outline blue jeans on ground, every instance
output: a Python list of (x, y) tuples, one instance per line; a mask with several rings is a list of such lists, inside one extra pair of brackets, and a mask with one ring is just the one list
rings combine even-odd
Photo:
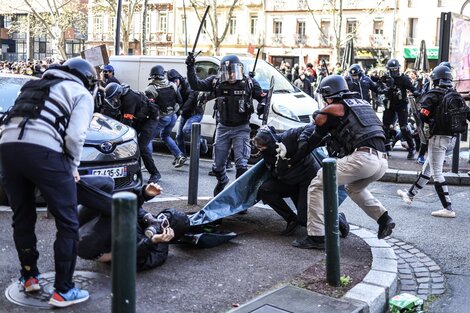
[[(176, 114), (169, 114), (171, 115), (161, 116), (158, 118), (158, 122), (153, 135), (154, 139), (159, 136), (168, 148), (175, 158), (182, 154), (182, 153), (175, 142), (170, 135), (176, 123), (177, 118)], [(152, 147), (150, 142), (149, 147), (150, 151), (152, 151)]]
[[(187, 119), (182, 116), (180, 116), (180, 121), (176, 139), (177, 144), (180, 150), (186, 158), (186, 152), (185, 141), (190, 141), (191, 137), (191, 131), (193, 122), (194, 123), (200, 123), (204, 115), (200, 114), (196, 114), (188, 118)], [(202, 142), (202, 137), (201, 140)]]

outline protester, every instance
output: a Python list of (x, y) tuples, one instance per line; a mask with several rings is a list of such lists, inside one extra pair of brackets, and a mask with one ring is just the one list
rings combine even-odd
[[(149, 76), (151, 81), (145, 90), (146, 96), (157, 104), (159, 111), (158, 123), (154, 131), (153, 137), (160, 137), (174, 157), (174, 164), (175, 168), (183, 166), (186, 161), (186, 158), (173, 139), (170, 135), (176, 123), (177, 118), (177, 114), (183, 102), (182, 98), (177, 86), (168, 80), (166, 71), (164, 69), (161, 65), (157, 65), (151, 68)], [(151, 145), (149, 145), (150, 150), (151, 152)]]
[[(387, 156), (385, 152), (385, 137), (381, 123), (369, 103), (363, 100), (353, 98), (344, 78), (338, 75), (332, 75), (323, 79), (319, 87), (319, 92), (327, 104), (322, 110), (314, 113), (316, 128), (312, 135), (306, 140), (299, 141), (298, 152), (290, 159), (289, 164), (294, 164), (313, 148), (326, 144), (333, 157), (337, 157), (337, 185), (345, 185), (349, 196), (359, 207), (379, 224), (378, 238), (383, 239), (391, 234), (395, 224), (382, 204), (367, 190), (367, 186), (381, 178), (387, 169)], [(325, 233), (324, 225), (323, 176), (322, 168), (310, 184), (308, 191), (308, 217), (307, 228), (308, 236), (303, 239), (293, 241), (293, 246), (306, 249), (324, 249)], [(325, 136), (330, 137), (325, 141)]]
[(364, 73), (362, 69), (359, 64), (353, 64), (349, 69), (349, 73), (345, 78), (348, 85), (349, 90), (356, 93), (356, 98), (366, 100), (364, 101), (370, 102), (370, 93), (371, 91), (375, 92), (379, 91), (377, 85), (366, 75)]
[[(316, 176), (317, 172), (321, 167), (320, 161), (323, 157), (318, 154), (318, 158), (310, 153), (290, 166), (286, 163), (288, 159), (296, 154), (298, 149), (297, 142), (304, 140), (310, 136), (314, 129), (314, 124), (288, 130), (280, 134), (276, 134), (274, 129), (270, 127), (263, 127), (259, 129), (257, 134), (253, 140), (254, 144), (261, 153), (267, 167), (272, 176), (259, 187), (258, 198), (275, 210), (286, 222), (286, 229), (280, 234), (287, 236), (293, 234), (298, 225), (307, 226), (307, 189), (312, 179)], [(344, 213), (339, 213), (339, 228), (343, 238), (349, 234), (349, 226), (346, 220)], [(295, 214), (283, 198), (291, 197), (296, 209)], [(347, 196), (342, 186), (339, 190), (339, 203), (342, 203)]]
[(49, 302), (53, 306), (64, 307), (87, 300), (90, 296), (87, 291), (76, 288), (72, 280), (77, 256), (78, 228), (76, 187), (75, 182), (80, 180), (77, 168), (79, 164), (87, 129), (92, 119), (94, 102), (92, 92), (96, 92), (97, 73), (89, 62), (79, 58), (67, 60), (63, 65), (57, 65), (49, 68), (40, 80), (31, 80), (24, 85), (12, 109), (5, 119), (0, 138), (0, 149), (3, 174), (3, 181), (13, 213), (13, 236), (21, 266), (21, 276), (20, 281), (26, 293), (38, 291), (42, 288), (39, 283), (40, 273), (37, 264), (39, 256), (35, 231), (35, 226), (37, 217), (34, 191), (36, 187), (40, 190), (47, 204), (48, 210), (54, 217), (57, 230), (54, 246), (55, 275), (54, 290)]
[[(112, 218), (111, 214), (112, 202), (112, 193), (114, 189), (114, 181), (111, 177), (86, 175), (78, 184), (78, 200), (80, 204), (78, 213), (80, 224), (78, 250), (78, 254), (81, 258), (105, 262), (112, 261), (111, 247), (112, 243)], [(189, 229), (189, 219), (184, 212), (173, 209), (165, 209), (155, 216), (142, 208), (143, 203), (162, 193), (162, 188), (153, 182), (136, 189), (134, 191), (138, 198), (136, 231), (137, 251), (137, 270), (140, 271), (154, 268), (163, 264), (167, 260), (169, 249), (169, 241), (180, 239)]]

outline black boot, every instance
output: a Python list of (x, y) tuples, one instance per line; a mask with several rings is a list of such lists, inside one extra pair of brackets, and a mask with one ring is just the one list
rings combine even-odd
[(340, 234), (342, 238), (346, 238), (348, 236), (350, 229), (349, 223), (347, 222), (345, 214), (342, 212), (340, 213), (339, 214), (339, 228)]
[(236, 179), (237, 179), (244, 174), (247, 170), (247, 168), (240, 168), (238, 169), (237, 167), (236, 172)]
[(392, 218), (388, 215), (388, 212), (386, 212), (378, 219), (377, 223), (379, 224), (378, 236), (377, 234), (378, 239), (382, 239), (386, 237), (391, 235), (392, 232), (396, 225)]
[(218, 182), (216, 186), (213, 191), (214, 197), (218, 195), (219, 193), (223, 191), (223, 190), (229, 182), (229, 179), (226, 175), (222, 180), (218, 180)]
[(323, 236), (307, 236), (303, 239), (299, 240), (295, 240), (292, 242), (292, 246), (303, 249), (313, 249), (324, 250), (325, 248), (325, 237)]

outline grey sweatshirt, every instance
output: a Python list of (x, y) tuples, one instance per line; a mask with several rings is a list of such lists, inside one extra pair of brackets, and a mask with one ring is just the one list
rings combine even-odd
[[(58, 78), (64, 78), (65, 80), (51, 87), (50, 96), (63, 106), (66, 111), (70, 113), (70, 118), (69, 122), (64, 140), (54, 128), (43, 120), (31, 120), (26, 124), (24, 134), (22, 139), (18, 141), (18, 136), (20, 132), (18, 125), (22, 121), (22, 117), (12, 118), (8, 124), (3, 126), (0, 133), (0, 144), (15, 142), (20, 142), (33, 144), (43, 146), (58, 152), (64, 152), (71, 157), (72, 173), (75, 172), (79, 164), (87, 130), (93, 115), (94, 102), (91, 94), (84, 86), (81, 80), (69, 73), (56, 69), (50, 69), (45, 72), (43, 77), (52, 76)], [(61, 115), (60, 111), (55, 105), (51, 104), (46, 101), (46, 105)], [(43, 110), (41, 113), (50, 118), (54, 118)]]

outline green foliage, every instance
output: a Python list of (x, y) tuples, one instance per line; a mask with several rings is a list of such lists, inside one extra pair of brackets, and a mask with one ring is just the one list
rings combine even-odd
[(347, 275), (342, 275), (340, 278), (340, 284), (343, 288), (344, 287), (348, 285), (352, 282), (351, 279), (351, 277)]

